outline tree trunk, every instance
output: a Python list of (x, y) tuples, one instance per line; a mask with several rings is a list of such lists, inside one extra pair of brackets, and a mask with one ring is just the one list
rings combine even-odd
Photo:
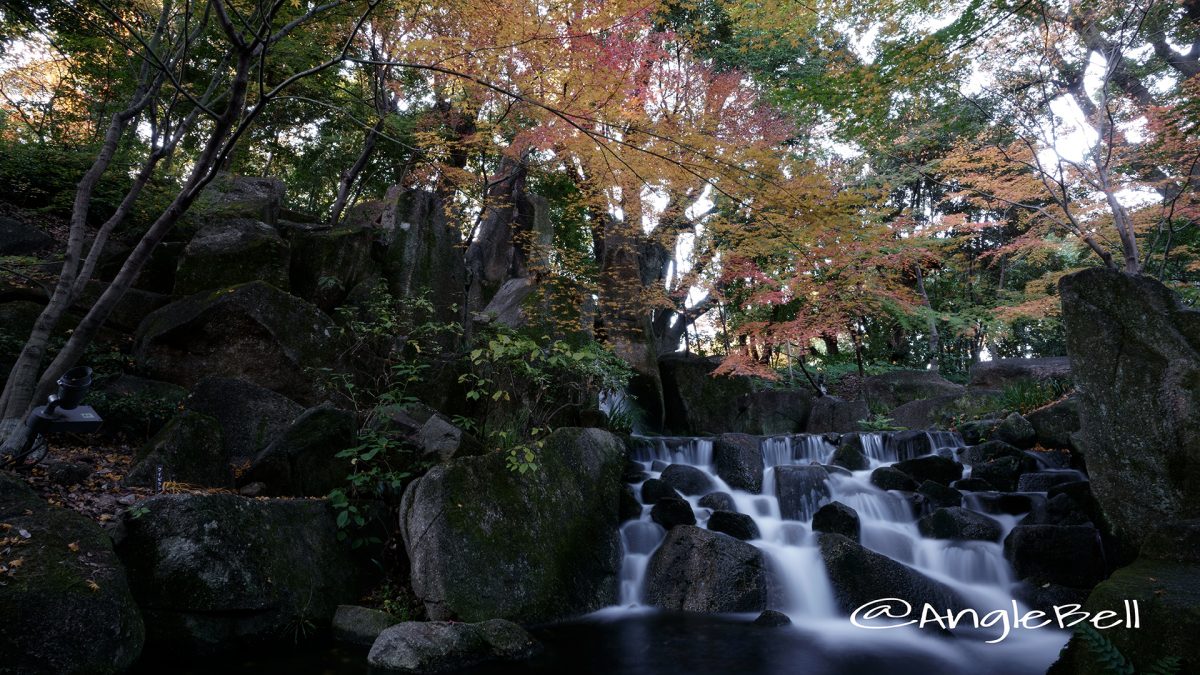
[(930, 359), (929, 368), (935, 372), (940, 372), (939, 364), (940, 348), (940, 338), (937, 326), (937, 318), (934, 313), (925, 287), (923, 275), (920, 264), (914, 266), (916, 277), (917, 289), (929, 314), (928, 323)]

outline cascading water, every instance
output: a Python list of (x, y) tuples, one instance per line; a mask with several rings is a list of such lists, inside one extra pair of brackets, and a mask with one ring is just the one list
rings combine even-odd
[[(776, 474), (780, 467), (828, 464), (837, 447), (822, 435), (794, 435), (763, 438), (760, 445), (765, 467), (761, 495), (732, 488), (718, 475), (713, 464), (713, 441), (701, 438), (646, 438), (633, 459), (642, 464), (649, 478), (657, 478), (669, 464), (684, 464), (704, 471), (718, 491), (730, 494), (738, 512), (752, 516), (761, 536), (748, 542), (765, 553), (780, 589), (772, 608), (788, 614), (796, 629), (815, 631), (821, 640), (860, 648), (874, 637), (883, 645), (898, 638), (898, 631), (887, 631), (888, 636), (854, 627), (839, 610), (812, 527), (812, 513), (822, 505), (835, 500), (855, 509), (861, 522), (861, 545), (913, 568), (956, 591), (969, 606), (980, 612), (1016, 607), (1013, 592), (1015, 583), (1000, 542), (926, 539), (918, 531), (917, 521), (921, 515), (903, 494), (881, 490), (869, 481), (872, 470), (912, 457), (907, 448), (914, 447), (885, 434), (862, 434), (862, 447), (871, 467), (860, 471), (830, 470), (825, 489), (812, 491), (801, 499), (800, 519), (783, 519), (775, 488)], [(1065, 640), (1063, 632), (1027, 631), (973, 657), (967, 640), (954, 641), (907, 628), (908, 642), (923, 642), (948, 662), (970, 663), (974, 658), (1005, 658), (1010, 673), (1044, 671)], [(643, 504), (641, 517), (624, 524), (621, 531), (624, 551), (619, 603), (625, 608), (641, 608), (649, 561), (665, 537), (665, 529), (650, 518), (651, 505)], [(1022, 518), (989, 510), (986, 498), (968, 493), (963, 506), (997, 520), (1005, 536)], [(956, 433), (930, 431), (922, 447), (936, 454), (953, 455), (964, 444)], [(705, 527), (713, 510), (700, 506), (701, 496), (686, 496), (700, 527)], [(986, 639), (975, 636), (976, 647)], [(641, 483), (632, 486), (640, 495)]]

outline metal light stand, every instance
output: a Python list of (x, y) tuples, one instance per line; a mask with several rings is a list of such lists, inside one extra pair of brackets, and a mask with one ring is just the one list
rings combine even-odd
[(34, 452), (42, 435), (53, 433), (89, 433), (97, 431), (104, 421), (92, 407), (81, 404), (92, 384), (92, 369), (81, 365), (68, 371), (57, 381), (58, 391), (48, 397), (47, 405), (34, 408), (26, 422), (28, 431), (25, 443), (21, 451), (3, 460), (3, 466), (19, 465), (32, 466), (44, 459), (45, 453), (30, 462), (25, 461)]

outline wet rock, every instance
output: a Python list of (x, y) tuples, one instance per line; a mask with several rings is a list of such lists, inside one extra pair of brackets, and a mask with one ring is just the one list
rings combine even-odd
[(731, 495), (725, 492), (714, 492), (706, 495), (699, 500), (698, 505), (703, 508), (708, 508), (714, 511), (723, 511), (738, 512), (737, 507)]
[(818, 509), (830, 499), (831, 494), (828, 482), (828, 472), (820, 465), (788, 465), (775, 468), (775, 489), (782, 519), (808, 521)]
[(1053, 583), (1075, 588), (1090, 588), (1103, 579), (1106, 572), (1104, 556), (1098, 531), (1092, 525), (1061, 526), (1057, 525), (1029, 525), (1021, 524), (1013, 529), (1004, 542), (1005, 557), (1012, 565), (1017, 578), (1031, 580), (1037, 583)]
[(944, 432), (932, 432), (921, 430), (912, 430), (889, 433), (885, 435), (884, 443), (885, 449), (890, 455), (895, 457), (899, 460), (905, 460), (932, 454), (938, 450), (934, 442), (935, 433), (945, 436)]
[(907, 474), (892, 466), (884, 466), (878, 468), (873, 471), (870, 477), (870, 482), (877, 487), (883, 490), (914, 491), (918, 488), (918, 484)]
[(501, 619), (495, 619), (478, 623), (434, 622), (405, 622), (389, 627), (381, 633), (372, 646), (368, 658), (369, 667), (388, 672), (411, 673), (430, 673), (457, 670), (495, 660), (516, 661), (531, 657), (540, 650), (540, 646), (520, 625)]
[(748, 515), (727, 511), (713, 511), (707, 523), (707, 530), (727, 534), (737, 539), (744, 540), (758, 539), (761, 535), (758, 527), (753, 518)]
[(550, 620), (585, 613), (612, 604), (616, 599), (620, 566), (619, 507), (625, 444), (610, 432), (594, 429), (562, 428), (548, 436), (539, 456), (539, 470), (522, 476), (506, 469), (503, 453), (456, 458), (434, 468), (407, 487), (400, 509), (403, 538), (411, 566), (411, 586), (431, 619), (474, 621), (496, 617), (529, 622)]
[(754, 625), (769, 627), (780, 627), (790, 625), (792, 622), (788, 616), (780, 611), (768, 609), (763, 611), (754, 621)]
[(640, 517), (643, 509), (642, 504), (637, 498), (632, 489), (629, 485), (624, 485), (620, 493), (619, 516), (619, 522), (623, 523)]
[(671, 498), (680, 498), (679, 493), (673, 488), (660, 479), (651, 478), (645, 481), (641, 487), (641, 500), (644, 504), (653, 505), (662, 499)]
[(971, 477), (958, 480), (951, 483), (951, 487), (957, 490), (975, 492), (981, 492), (994, 491), (995, 487), (985, 480), (978, 477), (973, 476)]
[(856, 542), (860, 540), (861, 530), (860, 518), (854, 509), (840, 502), (835, 501), (820, 507), (813, 516), (812, 525), (813, 532), (818, 532), (841, 535)]
[(998, 457), (972, 466), (972, 477), (981, 479), (1003, 491), (1015, 491), (1018, 487), (1020, 475), (1029, 468), (1026, 462), (1015, 457)]
[(961, 492), (957, 489), (927, 480), (920, 485), (917, 492), (926, 498), (927, 502), (935, 508), (944, 507), (957, 507), (962, 505), (963, 497)]
[(660, 473), (667, 468), (670, 464), (662, 460), (656, 460), (658, 459), (652, 461), (651, 466), (651, 471)]
[(658, 523), (668, 530), (681, 525), (696, 525), (695, 515), (689, 503), (681, 498), (673, 497), (666, 497), (657, 501), (651, 509), (651, 517), (653, 521)]
[(834, 591), (835, 600), (842, 612), (848, 614), (864, 604), (883, 598), (898, 598), (907, 602), (913, 607), (922, 607), (926, 602), (942, 611), (948, 609), (956, 611), (965, 608), (965, 603), (952, 589), (923, 575), (912, 568), (866, 548), (846, 537), (834, 534), (820, 534), (819, 548)]
[(935, 539), (999, 541), (1004, 532), (999, 522), (984, 515), (959, 507), (943, 507), (920, 519), (917, 524), (922, 536)]
[(1091, 520), (1086, 512), (1070, 496), (1060, 493), (1047, 500), (1036, 508), (1022, 522), (1022, 524), (1074, 525), (1092, 525)]
[(49, 506), (18, 477), (0, 470), (0, 521), (12, 529), (3, 535), (19, 538), (23, 543), (4, 557), (5, 567), (11, 567), (14, 558), (22, 561), (0, 585), (0, 673), (60, 673), (78, 675), (117, 673), (127, 671), (141, 655), (145, 633), (142, 617), (129, 588), (125, 571), (113, 551), (110, 537), (90, 520), (73, 511)]
[(146, 619), (148, 649), (175, 654), (224, 652), (255, 642), (280, 640), (297, 625), (327, 626), (337, 606), (358, 597), (357, 570), (346, 543), (339, 541), (333, 510), (327, 502), (312, 500), (257, 500), (229, 494), (179, 494), (157, 496), (140, 502), (141, 510), (123, 514), (116, 551), (127, 569), (133, 594)]
[(857, 434), (847, 434), (843, 438), (841, 443), (830, 459), (831, 464), (853, 471), (865, 470), (870, 467), (870, 462), (864, 451), (861, 436)]
[(631, 460), (627, 460), (622, 473), (622, 481), (626, 483), (640, 483), (648, 479), (648, 475), (644, 470), (644, 466), (641, 463)]
[(741, 434), (723, 434), (714, 440), (713, 453), (716, 472), (730, 487), (754, 493), (761, 493), (764, 464), (758, 437)]
[(1019, 448), (1028, 448), (1033, 447), (1037, 440), (1037, 434), (1031, 423), (1022, 415), (1014, 412), (1004, 419), (998, 426), (993, 435), (996, 440), (1007, 443)]
[(666, 609), (698, 612), (749, 612), (764, 610), (768, 599), (768, 573), (765, 558), (760, 550), (745, 542), (691, 526), (681, 526), (670, 531), (663, 543), (651, 558), (646, 575), (646, 603)]
[(895, 464), (895, 468), (913, 478), (918, 484), (927, 480), (945, 485), (962, 478), (963, 468), (962, 464), (950, 459), (934, 455), (902, 461)]
[(388, 628), (399, 623), (392, 615), (382, 611), (354, 605), (339, 605), (335, 611), (332, 623), (332, 629), (334, 638), (339, 641), (362, 646), (371, 646), (382, 632)]
[(696, 467), (680, 464), (672, 464), (662, 471), (659, 479), (685, 496), (704, 495), (715, 487), (708, 475)]
[(958, 456), (961, 461), (967, 464), (976, 465), (991, 460), (1003, 457), (1015, 457), (1023, 460), (1027, 458), (1022, 450), (1008, 443), (998, 440), (992, 440), (961, 449)]

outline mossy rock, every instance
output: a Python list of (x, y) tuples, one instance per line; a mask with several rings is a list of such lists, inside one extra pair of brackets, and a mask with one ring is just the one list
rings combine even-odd
[(232, 487), (233, 473), (223, 445), (220, 426), (214, 418), (191, 411), (183, 411), (170, 420), (160, 432), (138, 451), (134, 464), (124, 481), (129, 486), (156, 487), (160, 467), (163, 480), (205, 487)]
[(160, 653), (214, 653), (262, 642), (286, 642), (328, 625), (338, 605), (354, 600), (359, 589), (358, 570), (345, 543), (339, 541), (332, 507), (323, 500), (255, 500), (228, 494), (183, 494), (159, 496), (140, 502), (138, 512), (124, 514), (116, 551), (129, 571), (133, 594), (147, 619), (147, 649)]
[(289, 287), (289, 246), (274, 228), (260, 221), (247, 219), (233, 219), (209, 223), (200, 228), (184, 250), (174, 277), (174, 294), (188, 295), (202, 291), (227, 287), (256, 280), (260, 280), (285, 290)]
[(527, 623), (546, 621), (593, 611), (616, 601), (620, 552), (618, 528), (624, 445), (616, 436), (598, 429), (564, 428), (551, 434), (538, 454), (538, 470), (522, 475), (508, 470), (505, 455), (498, 453), (455, 459), (437, 467), (408, 487), (401, 505), (401, 525), (412, 570), (412, 586), (431, 619), (473, 621), (499, 617)]
[(658, 360), (665, 411), (665, 429), (670, 432), (685, 434), (715, 434), (739, 431), (738, 406), (734, 404), (739, 398), (754, 392), (754, 382), (748, 377), (712, 377), (712, 373), (720, 363), (720, 357), (702, 357), (689, 354), (676, 353), (662, 356)]
[(152, 377), (190, 388), (209, 375), (241, 378), (308, 404), (319, 403), (323, 397), (311, 369), (336, 366), (338, 357), (343, 351), (340, 331), (328, 316), (312, 305), (260, 280), (221, 290), (196, 294), (170, 304), (145, 317), (135, 336), (134, 357), (143, 372)]
[(290, 290), (294, 294), (313, 303), (324, 311), (331, 311), (345, 302), (353, 289), (376, 278), (379, 272), (377, 263), (372, 258), (373, 231), (363, 227), (342, 227), (337, 229), (296, 231), (291, 238)]
[[(72, 511), (48, 506), (19, 478), (0, 471), (0, 538), (13, 541), (2, 548), (10, 549), (2, 564), (12, 572), (0, 576), (0, 674), (35, 673), (99, 674), (121, 672), (129, 668), (141, 655), (144, 638), (144, 622), (131, 594), (125, 571), (113, 550), (111, 539), (95, 523)], [(12, 560), (20, 560), (20, 566), (13, 566)]]

